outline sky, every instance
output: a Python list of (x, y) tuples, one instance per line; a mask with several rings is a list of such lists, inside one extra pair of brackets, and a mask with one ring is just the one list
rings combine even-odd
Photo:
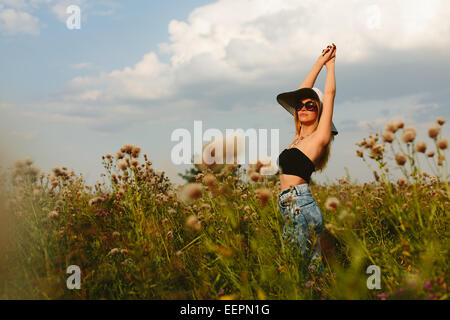
[[(279, 93), (298, 89), (322, 50), (332, 42), (336, 44), (336, 92), (333, 121), (339, 133), (332, 144), (330, 160), (325, 170), (313, 174), (312, 178), (319, 183), (333, 183), (349, 174), (352, 180), (362, 183), (373, 180), (372, 172), (356, 154), (356, 143), (374, 132), (380, 132), (390, 120), (401, 120), (417, 129), (417, 139), (426, 141), (433, 150), (426, 131), (440, 116), (447, 120), (441, 134), (449, 138), (450, 30), (450, 4), (447, 0), (418, 1), (392, 1), (232, 0), (97, 1), (75, 0), (0, 0), (0, 146), (3, 151), (0, 164), (3, 168), (12, 167), (15, 159), (32, 158), (37, 167), (49, 173), (54, 166), (65, 166), (84, 176), (89, 184), (94, 184), (105, 171), (100, 158), (107, 153), (114, 154), (126, 143), (138, 145), (157, 169), (163, 171), (176, 183), (184, 183), (177, 173), (182, 173), (193, 165), (176, 165), (171, 159), (171, 151), (177, 142), (171, 140), (172, 133), (181, 127), (193, 133), (194, 121), (202, 121), (203, 129), (253, 129), (279, 130), (279, 150), (285, 148), (295, 137), (294, 118), (275, 101)], [(80, 7), (80, 29), (68, 29), (66, 22), (71, 14), (66, 11), (71, 4)], [(324, 66), (314, 85), (324, 92), (326, 70)]]

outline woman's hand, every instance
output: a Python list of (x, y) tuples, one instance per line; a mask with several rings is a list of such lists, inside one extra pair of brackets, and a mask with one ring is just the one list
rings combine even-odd
[(325, 66), (327, 69), (331, 66), (333, 65), (334, 67), (336, 55), (336, 49), (337, 51), (335, 44), (334, 47), (331, 51), (331, 54), (329, 59), (326, 63), (325, 61)]
[(322, 53), (319, 57), (318, 60), (321, 65), (325, 65), (326, 66), (332, 63), (334, 63), (335, 59), (336, 47), (334, 43), (332, 43), (332, 44), (323, 50), (322, 49)]

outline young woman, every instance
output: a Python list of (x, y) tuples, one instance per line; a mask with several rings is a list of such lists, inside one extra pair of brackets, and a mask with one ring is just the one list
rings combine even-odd
[[(294, 115), (296, 135), (291, 144), (280, 153), (278, 160), (278, 165), (281, 169), (280, 182), (282, 191), (278, 196), (278, 203), (279, 209), (285, 221), (283, 232), (283, 239), (286, 244), (294, 244), (300, 249), (300, 253), (310, 260), (310, 270), (323, 268), (319, 237), (324, 225), (322, 213), (312, 195), (309, 185), (310, 177), (313, 172), (324, 168), (329, 158), (330, 144), (334, 139), (334, 135), (338, 133), (332, 121), (333, 108), (336, 89), (335, 78), (335, 66), (336, 46), (333, 44), (324, 49), (298, 90), (279, 94), (276, 100), (288, 111)], [(315, 81), (324, 64), (327, 70), (324, 96), (318, 88), (313, 88)]]

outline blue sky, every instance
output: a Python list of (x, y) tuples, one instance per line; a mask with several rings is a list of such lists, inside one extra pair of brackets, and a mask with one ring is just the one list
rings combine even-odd
[[(170, 140), (171, 133), (178, 128), (193, 130), (193, 120), (203, 120), (204, 128), (280, 129), (280, 148), (284, 148), (294, 137), (293, 118), (274, 100), (278, 93), (297, 89), (323, 48), (332, 41), (338, 46), (336, 65), (337, 92), (333, 120), (339, 132), (332, 147), (332, 154), (327, 169), (312, 176), (321, 183), (345, 177), (347, 168), (352, 178), (364, 181), (372, 179), (371, 171), (355, 155), (355, 143), (371, 132), (368, 125), (379, 131), (391, 120), (400, 119), (418, 129), (418, 139), (427, 141), (426, 130), (439, 117), (450, 119), (449, 97), (450, 63), (447, 58), (450, 47), (449, 6), (448, 1), (393, 1), (385, 2), (363, 1), (321, 1), (319, 8), (316, 1), (239, 1), (235, 0), (209, 1), (126, 1), (0, 0), (0, 119), (1, 147), (6, 151), (0, 165), (10, 168), (15, 159), (30, 156), (39, 168), (48, 172), (52, 167), (65, 165), (86, 177), (93, 184), (105, 172), (101, 165), (101, 156), (107, 153), (115, 154), (124, 143), (138, 144), (157, 168), (166, 171), (175, 183), (183, 181), (176, 175), (190, 166), (174, 166), (170, 160), (170, 152), (175, 143)], [(67, 30), (65, 9), (71, 3), (81, 7), (81, 30)], [(325, 67), (314, 85), (323, 91), (326, 73)], [(441, 133), (449, 137), (448, 122)]]

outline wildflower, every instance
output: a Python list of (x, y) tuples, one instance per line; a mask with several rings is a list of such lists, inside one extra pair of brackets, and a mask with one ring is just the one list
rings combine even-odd
[(395, 139), (395, 133), (394, 135), (393, 131), (385, 131), (382, 136), (383, 140), (384, 141), (390, 143)]
[(336, 235), (336, 229), (334, 225), (330, 223), (329, 223), (325, 225), (325, 227), (331, 234)]
[(434, 156), (434, 152), (432, 151), (431, 151), (426, 155), (431, 158), (432, 157)]
[(431, 287), (431, 281), (429, 280), (428, 279), (424, 285), (424, 289), (428, 291)]
[(192, 215), (186, 219), (186, 226), (190, 229), (194, 231), (199, 232), (201, 229), (201, 223), (197, 218), (196, 216)]
[(120, 169), (124, 171), (127, 169), (128, 165), (128, 163), (124, 160), (122, 159), (118, 161), (117, 164)]
[(131, 164), (133, 167), (137, 167), (139, 163), (139, 161), (137, 159), (133, 158), (131, 162)]
[(212, 207), (208, 204), (204, 203), (200, 206), (200, 210), (206, 209), (204, 210), (210, 210), (211, 208)]
[(120, 237), (120, 233), (118, 231), (114, 231), (112, 234), (113, 237), (116, 238)]
[(132, 152), (133, 146), (129, 144), (125, 144), (125, 145), (121, 147), (120, 151), (124, 153), (131, 154)]
[(93, 206), (98, 203), (102, 201), (103, 199), (100, 197), (96, 197), (89, 200), (89, 206)]
[(400, 154), (397, 154), (395, 157), (395, 159), (397, 163), (398, 164), (402, 166), (403, 165), (406, 163), (406, 157)]
[(363, 157), (363, 153), (359, 150), (356, 150), (357, 156), (358, 156), (362, 158)]
[(132, 156), (134, 158), (138, 158), (141, 150), (142, 149), (138, 146), (133, 146), (131, 150)]
[(428, 130), (428, 134), (430, 138), (436, 138), (440, 131), (440, 126), (435, 124), (436, 125), (431, 126)]
[(385, 300), (386, 300), (386, 299), (388, 296), (388, 294), (382, 293), (377, 295), (380, 299)]
[(402, 139), (404, 143), (408, 143), (414, 141), (414, 140), (416, 136), (416, 131), (414, 127), (409, 126), (405, 128), (402, 135)]
[(401, 120), (400, 120), (396, 122), (395, 125), (397, 130), (403, 128), (404, 126), (404, 122)]
[(252, 172), (250, 175), (250, 179), (255, 182), (258, 182), (260, 177), (260, 174), (257, 172)]
[(439, 141), (438, 142), (438, 147), (442, 150), (443, 150), (447, 149), (448, 145), (448, 141), (445, 137), (441, 137)]
[(405, 179), (403, 178), (399, 178), (397, 181), (398, 185), (402, 186), (403, 185), (405, 184)]
[(393, 122), (389, 122), (386, 126), (385, 128), (385, 132), (395, 133), (397, 131), (397, 127)]
[(180, 250), (177, 250), (176, 253), (177, 256), (180, 256), (184, 253)]
[(339, 200), (337, 198), (333, 197), (329, 197), (326, 201), (325, 206), (328, 210), (335, 211), (339, 204)]
[(311, 287), (312, 283), (312, 281), (310, 280), (306, 282), (305, 285), (307, 288)]
[(172, 215), (176, 213), (176, 210), (170, 207), (169, 209), (168, 207), (168, 214)]
[(258, 199), (260, 200), (262, 208), (263, 207), (264, 207), (269, 199), (271, 195), (271, 191), (269, 189), (265, 188), (261, 188), (256, 190), (255, 189), (255, 194)]
[(203, 181), (204, 184), (211, 188), (215, 187), (217, 183), (217, 181), (216, 177), (212, 174), (208, 174), (204, 176)]
[(124, 155), (121, 151), (119, 151), (116, 153), (116, 157), (118, 160), (123, 159)]
[(51, 219), (55, 219), (58, 218), (59, 215), (57, 211), (53, 210), (55, 211), (51, 211), (49, 214), (49, 216)]
[(181, 198), (185, 200), (192, 199), (196, 200), (200, 198), (202, 194), (202, 185), (199, 183), (188, 183), (188, 184), (184, 186), (181, 194)]
[(121, 248), (120, 253), (124, 255), (128, 254), (128, 250), (126, 249), (122, 249)]
[(370, 139), (367, 141), (366, 148), (372, 148), (374, 146), (375, 142), (375, 141), (374, 139)]
[(249, 213), (251, 209), (250, 208), (248, 205), (244, 207), (244, 212), (245, 210), (248, 214)]
[(222, 288), (218, 293), (219, 297), (220, 296), (224, 294), (224, 290)]
[(246, 195), (248, 194), (242, 194), (241, 197), (243, 200), (246, 200), (248, 196)]
[(441, 117), (437, 119), (437, 123), (442, 126), (445, 122), (445, 119)]
[(120, 196), (124, 195), (125, 191), (121, 186), (118, 190), (119, 196)]
[(106, 157), (109, 161), (112, 157), (111, 154), (107, 153), (106, 156)]
[(425, 153), (427, 147), (425, 142), (423, 141), (418, 141), (415, 147), (415, 151), (418, 152)]
[(111, 255), (119, 253), (119, 249), (118, 248), (114, 248), (110, 250), (110, 254), (113, 254)]

